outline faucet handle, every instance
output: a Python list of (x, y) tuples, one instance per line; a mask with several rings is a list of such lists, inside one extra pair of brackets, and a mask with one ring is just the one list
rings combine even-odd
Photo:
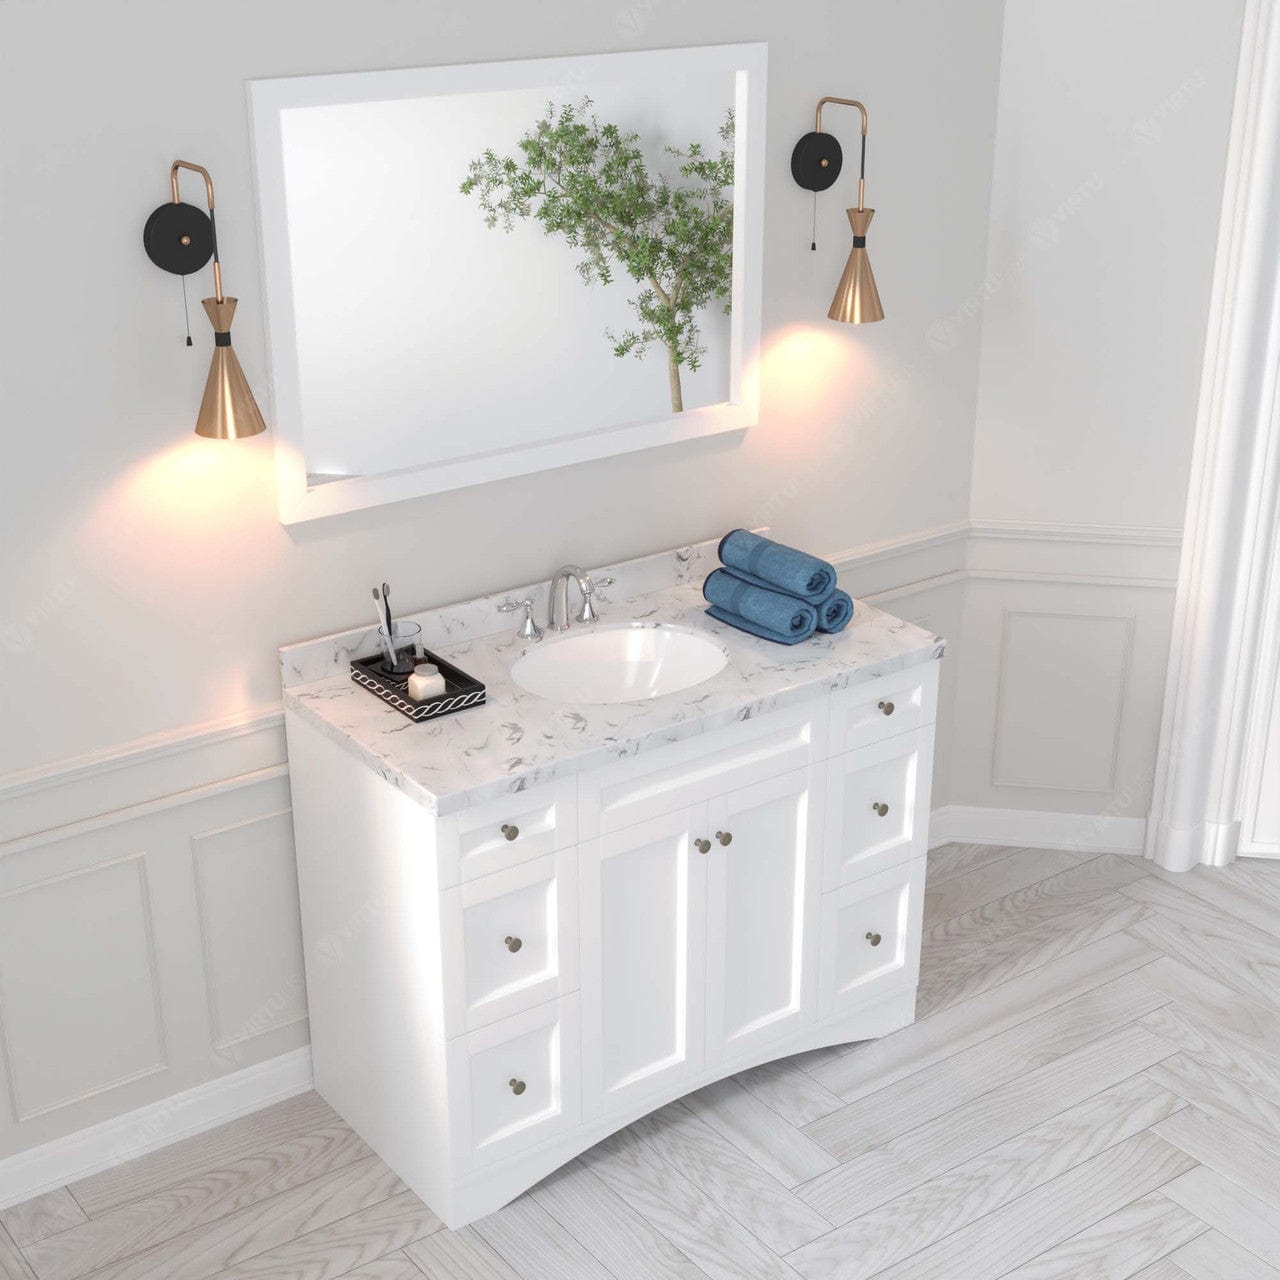
[(537, 626), (533, 613), (534, 603), (532, 599), (526, 598), (519, 601), (505, 601), (495, 606), (500, 613), (509, 613), (524, 608), (525, 615), (518, 632), (520, 637), (530, 640), (540, 640), (543, 634), (542, 629)]
[(606, 587), (613, 584), (614, 578), (606, 576), (595, 580), (589, 575), (584, 575), (582, 582), (582, 606), (576, 620), (581, 623), (589, 623), (598, 621), (598, 615), (593, 604), (593, 595), (598, 587)]

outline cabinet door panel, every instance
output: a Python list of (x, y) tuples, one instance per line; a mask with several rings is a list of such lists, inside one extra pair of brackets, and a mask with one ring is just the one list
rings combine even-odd
[[(707, 1062), (730, 1059), (791, 1032), (813, 1019), (818, 902), (821, 870), (821, 795), (825, 778), (820, 766), (793, 772), (711, 802), (708, 817), (712, 847), (708, 860), (707, 995)], [(730, 836), (730, 844), (721, 843), (722, 834)]]
[(701, 1069), (703, 1056), (706, 857), (693, 846), (705, 826), (706, 806), (698, 806), (586, 842), (581, 848), (581, 918), (584, 1073), (584, 1108), (589, 1116), (612, 1111)]
[(455, 1171), (497, 1161), (575, 1126), (579, 1121), (578, 1051), (579, 1047), (577, 996), (573, 995), (548, 1003), (449, 1042), (448, 1054)]
[(936, 710), (940, 663), (932, 661), (903, 672), (858, 682), (833, 696), (831, 708), (830, 754), (834, 756), (933, 723), (936, 717)]
[(926, 725), (917, 732), (899, 735), (832, 759), (828, 764), (824, 889), (829, 891), (858, 878), (926, 854), (927, 848), (934, 727)]
[(919, 974), (924, 881), (926, 860), (922, 858), (857, 881), (822, 897), (818, 1018), (823, 1019), (848, 1012), (861, 1004), (915, 984)]
[(456, 1036), (572, 991), (577, 985), (577, 935), (578, 901), (576, 882), (577, 849), (568, 849), (444, 891), (440, 896), (444, 985), (447, 1036)]

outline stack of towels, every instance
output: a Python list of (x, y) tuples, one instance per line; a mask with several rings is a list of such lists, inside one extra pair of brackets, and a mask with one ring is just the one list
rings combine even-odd
[(717, 551), (723, 567), (712, 572), (704, 583), (703, 592), (710, 616), (757, 637), (785, 644), (795, 644), (810, 638), (818, 630), (830, 633), (841, 631), (853, 617), (852, 597), (837, 588), (835, 568), (823, 560), (739, 528), (724, 536)]

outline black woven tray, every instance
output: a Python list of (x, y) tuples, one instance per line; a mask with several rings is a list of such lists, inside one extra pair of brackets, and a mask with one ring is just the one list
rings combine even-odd
[(444, 695), (422, 702), (413, 702), (407, 695), (407, 677), (391, 674), (382, 655), (350, 662), (352, 679), (412, 720), (425, 721), (484, 704), (486, 696), (486, 686), (433, 652), (427, 651), (422, 661), (434, 663), (445, 680), (446, 688)]

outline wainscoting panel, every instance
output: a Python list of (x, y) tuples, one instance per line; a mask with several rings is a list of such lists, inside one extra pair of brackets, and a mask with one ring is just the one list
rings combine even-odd
[(286, 810), (195, 836), (192, 841), (204, 967), (207, 982), (214, 1046), (225, 1051), (271, 1031), (305, 1021), (307, 1013), (291, 813)]
[(1150, 797), (1176, 581), (1177, 537), (1173, 531), (976, 524), (971, 538), (965, 576), (963, 638), (954, 720), (949, 734), (953, 749), (945, 822), (954, 839), (990, 839), (992, 831), (1061, 833), (1093, 847), (1137, 849)]
[[(287, 778), (254, 772), (219, 783), (0, 845), (0, 1173), (5, 1158), (143, 1108), (299, 1048), (307, 1043)], [(113, 1135), (123, 1156), (163, 1138), (170, 1116), (152, 1109), (143, 1127)], [(130, 784), (146, 790), (145, 778)]]
[(0, 1011), (12, 1113), (20, 1123), (165, 1069), (167, 1062), (145, 854), (137, 853), (7, 891), (0, 898)]
[(1132, 659), (1134, 618), (1005, 610), (1001, 645), (991, 780), (993, 786), (1108, 793), (1115, 788), (1117, 754), (1122, 731), (1126, 687)]

